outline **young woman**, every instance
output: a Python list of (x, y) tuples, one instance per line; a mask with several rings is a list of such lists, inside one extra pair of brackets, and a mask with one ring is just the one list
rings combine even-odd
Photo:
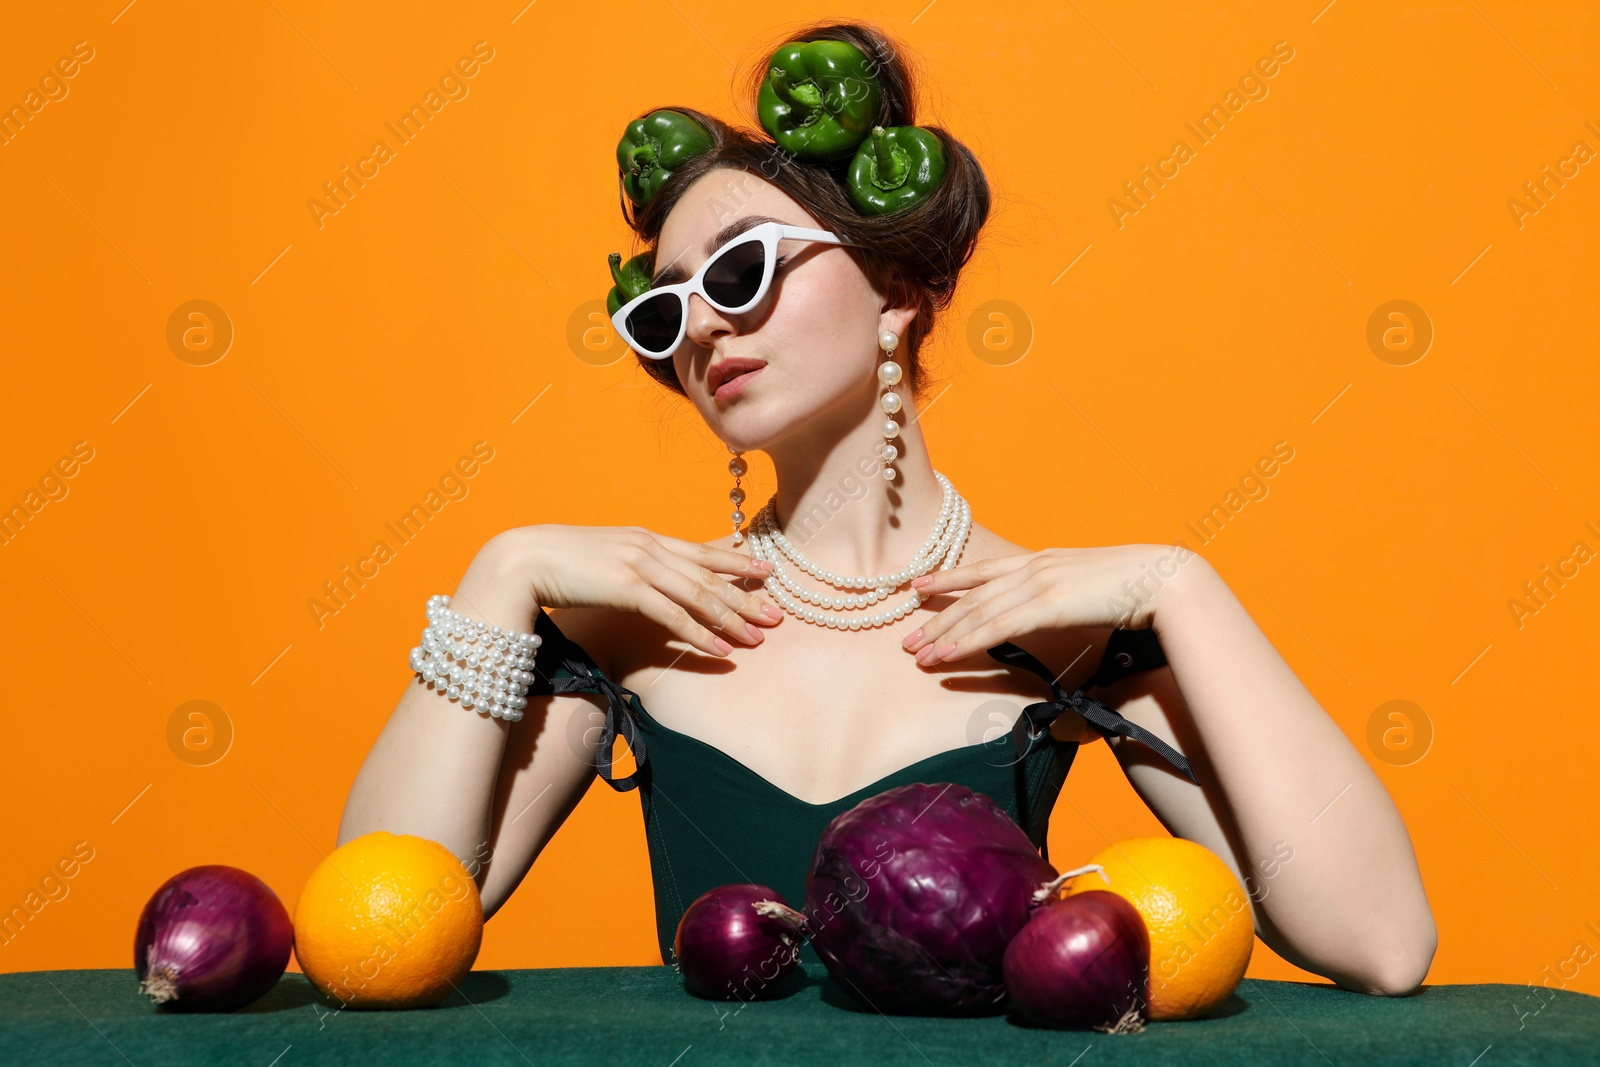
[[(826, 822), (870, 795), (906, 782), (957, 782), (995, 798), (1042, 848), (1050, 812), (1078, 746), (1106, 738), (1133, 788), (1170, 832), (1211, 848), (1250, 890), (1258, 935), (1280, 955), (1349, 989), (1397, 996), (1418, 988), (1434, 954), (1436, 930), (1404, 823), (1381, 783), (1206, 562), (1184, 548), (1159, 544), (1029, 549), (982, 525), (933, 464), (915, 416), (926, 396), (919, 347), (950, 298), (989, 211), (989, 189), (973, 155), (941, 129), (947, 172), (926, 201), (899, 215), (864, 215), (847, 196), (837, 169), (796, 159), (759, 134), (682, 107), (712, 133), (712, 147), (679, 166), (630, 223), (655, 253), (654, 293), (648, 315), (622, 316), (622, 329), (647, 372), (691, 403), (709, 431), (736, 452), (759, 449), (773, 458), (778, 488), (767, 508), (747, 519), (733, 490), (735, 532), (706, 545), (632, 527), (527, 526), (494, 536), (471, 561), (449, 606), (465, 617), (542, 638), (520, 721), (467, 710), (418, 676), (397, 705), (353, 783), (338, 842), (383, 828), (433, 838), (476, 866), (487, 916), (505, 902), (599, 772), (613, 787), (641, 789), (664, 961), (681, 913), (702, 891), (735, 881), (767, 884), (798, 907), (812, 848)], [(870, 26), (826, 24), (794, 39), (848, 41), (872, 59), (883, 88), (882, 125), (912, 124), (910, 73), (892, 43)], [(638, 769), (619, 779), (609, 765), (615, 735), (628, 740)], [(1062, 699), (1083, 689), (1100, 703)]]

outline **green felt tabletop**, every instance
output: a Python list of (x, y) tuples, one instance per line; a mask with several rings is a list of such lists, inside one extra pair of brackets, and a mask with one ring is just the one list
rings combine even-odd
[(1385, 998), (1352, 993), (1327, 985), (1247, 979), (1211, 1018), (1150, 1024), (1142, 1033), (1117, 1035), (1035, 1028), (1010, 1015), (959, 1019), (881, 1015), (854, 1002), (818, 965), (807, 964), (789, 979), (782, 999), (746, 1003), (701, 1001), (685, 992), (671, 967), (557, 968), (474, 972), (443, 1004), (413, 1011), (339, 1011), (329, 1007), (300, 974), (287, 974), (265, 998), (228, 1014), (174, 1014), (154, 1008), (140, 995), (131, 969), (43, 971), (0, 975), (0, 1064), (155, 1065), (246, 1064), (287, 1067), (311, 1064), (632, 1065), (691, 1067), (707, 1064), (904, 1064), (922, 1067), (976, 1063), (1049, 1064), (1315, 1065), (1590, 1065), (1600, 1062), (1600, 998), (1567, 991), (1533, 992), (1526, 984), (1430, 985), (1411, 998)]

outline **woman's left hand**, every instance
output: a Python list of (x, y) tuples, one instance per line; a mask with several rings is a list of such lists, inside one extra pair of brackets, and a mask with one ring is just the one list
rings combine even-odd
[(1202, 561), (1192, 550), (1171, 546), (1140, 544), (1086, 549), (1049, 548), (1036, 552), (984, 559), (920, 577), (911, 586), (926, 597), (965, 589), (971, 590), (906, 637), (902, 645), (924, 665), (961, 658), (1035, 631), (1076, 627), (1140, 629), (1151, 627), (1158, 604), (1168, 601), (1185, 564)]

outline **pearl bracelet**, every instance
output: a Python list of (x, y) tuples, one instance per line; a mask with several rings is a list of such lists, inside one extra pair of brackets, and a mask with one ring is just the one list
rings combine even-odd
[(534, 633), (522, 633), (469, 618), (449, 609), (450, 597), (435, 594), (427, 602), (426, 613), (431, 624), (422, 631), (421, 644), (410, 651), (410, 664), (414, 671), (453, 701), (459, 700), (463, 708), (487, 710), (491, 716), (513, 722), (521, 720), (527, 692), (534, 676), (531, 672), (542, 638)]

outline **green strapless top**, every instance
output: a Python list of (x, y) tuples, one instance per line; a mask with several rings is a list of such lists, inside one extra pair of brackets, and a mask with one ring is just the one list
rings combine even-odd
[[(954, 782), (986, 795), (1011, 814), (1047, 860), (1046, 830), (1052, 810), (1079, 746), (1053, 738), (1048, 727), (1061, 713), (1074, 710), (1104, 734), (1119, 734), (1151, 746), (1192, 781), (1194, 777), (1185, 758), (1161, 740), (1083, 692), (1166, 662), (1153, 630), (1114, 630), (1097, 673), (1072, 695), (1055, 683), (1057, 674), (1010, 641), (986, 650), (997, 661), (1032, 671), (1051, 691), (1053, 699), (1028, 705), (1008, 733), (929, 756), (831, 802), (816, 805), (792, 796), (722, 750), (666, 726), (649, 715), (636, 694), (610, 679), (541, 609), (534, 630), (542, 639), (528, 696), (589, 692), (606, 696), (608, 707), (596, 759), (597, 773), (616, 790), (639, 789), (653, 879), (658, 940), (663, 962), (671, 962), (677, 923), (692, 902), (715, 886), (750, 882), (772, 888), (792, 907), (801, 908), (814, 846), (831, 819), (871, 796), (904, 784)], [(637, 767), (632, 775), (616, 778), (611, 769), (612, 745), (619, 733), (629, 745)], [(821, 962), (807, 941), (800, 958), (815, 963)]]

